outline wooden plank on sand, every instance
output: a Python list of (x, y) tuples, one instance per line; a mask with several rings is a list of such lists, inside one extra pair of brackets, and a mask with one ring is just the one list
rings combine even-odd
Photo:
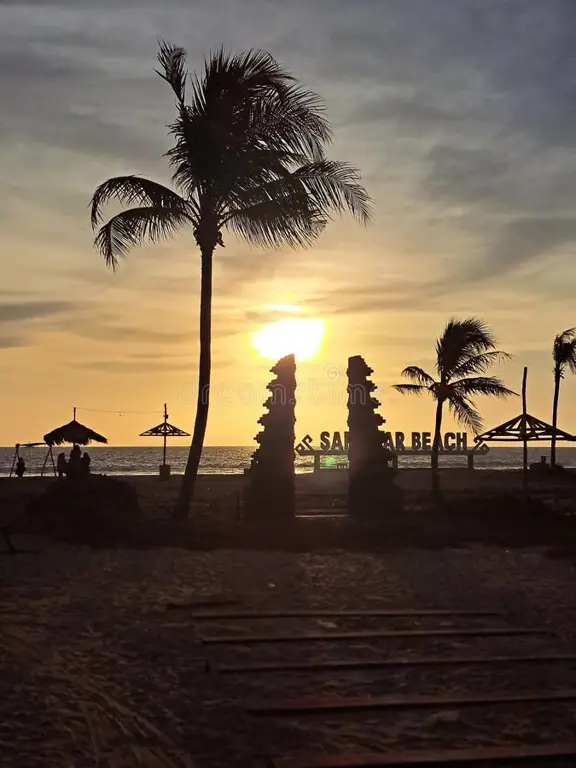
[(553, 634), (550, 630), (538, 628), (480, 628), (468, 629), (451, 628), (447, 629), (421, 630), (362, 631), (321, 633), (315, 632), (293, 635), (240, 635), (218, 636), (202, 636), (201, 641), (205, 644), (242, 644), (321, 641), (325, 642), (345, 640), (370, 639), (419, 638), (448, 637), (465, 637), (529, 635), (540, 634)]
[(545, 655), (511, 656), (481, 657), (428, 657), (394, 658), (362, 660), (326, 660), (295, 662), (277, 662), (236, 665), (217, 665), (213, 667), (214, 671), (221, 673), (287, 672), (306, 672), (310, 673), (326, 670), (348, 670), (413, 667), (420, 666), (454, 666), (527, 663), (576, 662), (576, 655), (551, 654)]
[(500, 612), (479, 610), (441, 610), (437, 609), (391, 610), (346, 610), (336, 611), (320, 609), (316, 610), (276, 611), (260, 611), (256, 612), (244, 611), (218, 613), (201, 611), (192, 614), (191, 618), (201, 620), (211, 619), (224, 620), (253, 619), (311, 618), (379, 617), (383, 618), (388, 617), (489, 617), (506, 615)]
[(413, 768), (435, 764), (439, 766), (449, 766), (453, 767), (475, 765), (500, 766), (503, 760), (509, 763), (518, 763), (538, 765), (576, 756), (576, 741), (571, 743), (536, 746), (524, 745), (452, 750), (375, 753), (314, 756), (306, 757), (278, 758), (271, 761), (271, 768), (383, 768), (387, 766), (404, 766)]
[(259, 716), (268, 715), (290, 715), (356, 712), (362, 710), (433, 708), (474, 706), (489, 704), (532, 703), (576, 700), (576, 690), (559, 690), (546, 692), (491, 693), (432, 695), (392, 695), (377, 697), (345, 697), (289, 699), (250, 704), (244, 708), (248, 713)]
[(166, 603), (164, 607), (167, 610), (201, 609), (210, 608), (223, 608), (240, 605), (242, 601), (237, 599), (217, 598), (212, 599), (206, 598), (184, 603), (170, 602)]

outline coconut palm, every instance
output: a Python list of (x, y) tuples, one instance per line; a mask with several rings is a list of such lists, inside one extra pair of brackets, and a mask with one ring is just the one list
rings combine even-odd
[(436, 401), (435, 425), (431, 459), (433, 487), (438, 490), (438, 454), (441, 447), (441, 429), (444, 403), (448, 403), (449, 408), (458, 422), (476, 434), (482, 430), (482, 420), (471, 399), (475, 395), (487, 395), (495, 397), (507, 397), (514, 394), (496, 377), (482, 375), (495, 363), (509, 358), (509, 354), (495, 350), (496, 342), (490, 330), (480, 319), (472, 317), (464, 320), (450, 320), (436, 343), (436, 370), (438, 381), (418, 366), (409, 366), (402, 371), (402, 375), (414, 383), (395, 385), (395, 389), (402, 394), (421, 395), (428, 391)]
[(552, 419), (553, 431), (551, 443), (551, 465), (555, 467), (556, 461), (556, 438), (555, 433), (557, 425), (558, 406), (561, 380), (564, 376), (567, 368), (571, 373), (576, 373), (576, 328), (570, 328), (557, 335), (554, 340), (553, 349), (554, 371), (554, 386), (553, 409)]
[(94, 229), (102, 224), (102, 207), (113, 199), (129, 207), (102, 225), (94, 242), (112, 269), (131, 247), (170, 236), (185, 226), (190, 229), (200, 252), (201, 276), (199, 385), (194, 433), (176, 511), (178, 516), (186, 516), (192, 499), (208, 418), (211, 363), (212, 257), (217, 246), (223, 246), (223, 231), (227, 229), (250, 243), (261, 246), (308, 246), (318, 237), (332, 214), (349, 211), (364, 224), (370, 219), (370, 199), (361, 184), (358, 171), (348, 164), (327, 159), (323, 151), (331, 138), (331, 129), (324, 115), (324, 104), (316, 94), (301, 87), (267, 52), (253, 50), (233, 56), (221, 50), (208, 57), (202, 77), (188, 75), (185, 50), (161, 42), (158, 73), (171, 87), (175, 97), (176, 116), (169, 129), (174, 142), (167, 155), (172, 174), (172, 188), (134, 175), (111, 178), (98, 187), (92, 199), (92, 222)]

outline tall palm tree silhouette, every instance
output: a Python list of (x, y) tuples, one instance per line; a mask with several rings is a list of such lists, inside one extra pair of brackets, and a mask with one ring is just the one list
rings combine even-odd
[(324, 151), (332, 136), (322, 100), (314, 93), (301, 87), (266, 51), (253, 50), (233, 56), (220, 50), (207, 59), (202, 77), (188, 75), (185, 50), (162, 41), (158, 56), (160, 77), (170, 85), (175, 96), (176, 116), (169, 129), (175, 143), (167, 153), (172, 175), (172, 188), (134, 175), (112, 178), (97, 187), (92, 199), (92, 224), (95, 229), (102, 224), (102, 207), (113, 199), (129, 207), (101, 226), (94, 243), (113, 270), (132, 247), (172, 235), (182, 227), (190, 227), (200, 252), (201, 276), (200, 339), (197, 410), (192, 441), (175, 515), (186, 518), (193, 495), (208, 418), (211, 365), (212, 257), (217, 246), (223, 246), (223, 229), (230, 230), (250, 243), (262, 246), (308, 246), (320, 235), (332, 213), (348, 211), (365, 224), (371, 216), (370, 198), (360, 182), (359, 172), (349, 164), (326, 159)]
[(556, 439), (555, 432), (557, 425), (558, 406), (561, 380), (564, 376), (567, 368), (571, 373), (576, 373), (576, 328), (570, 328), (557, 335), (554, 340), (553, 349), (554, 371), (554, 389), (552, 423), (554, 432), (553, 433), (551, 443), (551, 465), (556, 466)]
[(436, 345), (436, 369), (439, 379), (435, 379), (420, 367), (410, 366), (402, 370), (402, 375), (414, 383), (393, 385), (399, 393), (421, 395), (428, 391), (436, 401), (435, 426), (431, 460), (433, 489), (439, 490), (438, 456), (441, 445), (441, 431), (444, 402), (448, 404), (457, 421), (477, 434), (482, 429), (482, 420), (471, 399), (475, 395), (487, 395), (495, 397), (505, 397), (516, 394), (504, 385), (501, 380), (495, 377), (479, 375), (486, 372), (493, 363), (509, 359), (509, 354), (495, 350), (496, 341), (490, 330), (480, 319), (472, 317), (464, 320), (450, 319)]

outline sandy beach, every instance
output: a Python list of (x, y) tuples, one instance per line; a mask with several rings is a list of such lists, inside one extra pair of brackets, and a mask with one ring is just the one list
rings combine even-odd
[[(245, 714), (245, 702), (301, 696), (555, 690), (576, 687), (576, 664), (554, 663), (432, 668), (223, 674), (215, 671), (220, 665), (275, 661), (358, 659), (423, 655), (481, 656), (568, 652), (576, 648), (576, 595), (573, 589), (574, 557), (552, 558), (546, 548), (463, 545), (432, 548), (400, 547), (379, 553), (340, 550), (311, 552), (265, 551), (192, 546), (192, 533), (182, 536), (182, 545), (94, 550), (16, 535), (15, 539), (38, 550), (33, 554), (0, 557), (0, 751), (5, 765), (130, 768), (134, 766), (265, 766), (265, 758), (298, 752), (333, 753), (343, 750), (387, 750), (566, 741), (574, 732), (574, 708), (570, 702), (365, 713), (308, 717), (258, 718)], [(391, 629), (544, 627), (555, 635), (373, 639), (340, 642), (205, 646), (198, 641), (202, 635)], [(222, 600), (239, 610), (480, 609), (502, 613), (493, 617), (330, 618), (198, 621), (190, 615), (195, 606), (218, 612)], [(242, 477), (202, 477), (196, 511), (232, 520)], [(520, 478), (512, 473), (451, 472), (443, 478), (448, 494), (492, 493), (497, 482), (504, 488), (519, 485)], [(166, 517), (178, 480), (163, 485), (155, 478), (132, 479), (148, 516)], [(20, 507), (47, 482), (33, 479), (0, 484), (3, 518)], [(302, 509), (338, 499), (345, 490), (333, 482), (321, 490), (298, 480)], [(426, 491), (426, 472), (399, 473), (412, 501)]]

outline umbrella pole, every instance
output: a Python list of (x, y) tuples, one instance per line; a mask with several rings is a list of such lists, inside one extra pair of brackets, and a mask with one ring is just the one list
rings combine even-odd
[(523, 488), (525, 493), (527, 492), (528, 480), (528, 451), (526, 426), (527, 418), (527, 395), (526, 391), (527, 387), (527, 380), (528, 368), (524, 366), (522, 385), (522, 405), (523, 409), (522, 424), (523, 452)]
[(15, 452), (12, 463), (10, 471), (9, 477), (11, 477), (13, 473), (15, 465), (19, 456), (19, 444), (16, 444), (15, 448)]
[(163, 465), (166, 466), (166, 462), (167, 440), (166, 427), (168, 416), (166, 402), (164, 405), (164, 425), (163, 448)]
[(50, 447), (50, 456), (52, 463), (54, 474), (55, 478), (57, 475), (57, 470), (53, 454), (52, 447)]
[(52, 451), (52, 447), (50, 445), (47, 453), (45, 457), (41, 472), (41, 477), (44, 476), (44, 472), (48, 461), (49, 456), (50, 456)]

